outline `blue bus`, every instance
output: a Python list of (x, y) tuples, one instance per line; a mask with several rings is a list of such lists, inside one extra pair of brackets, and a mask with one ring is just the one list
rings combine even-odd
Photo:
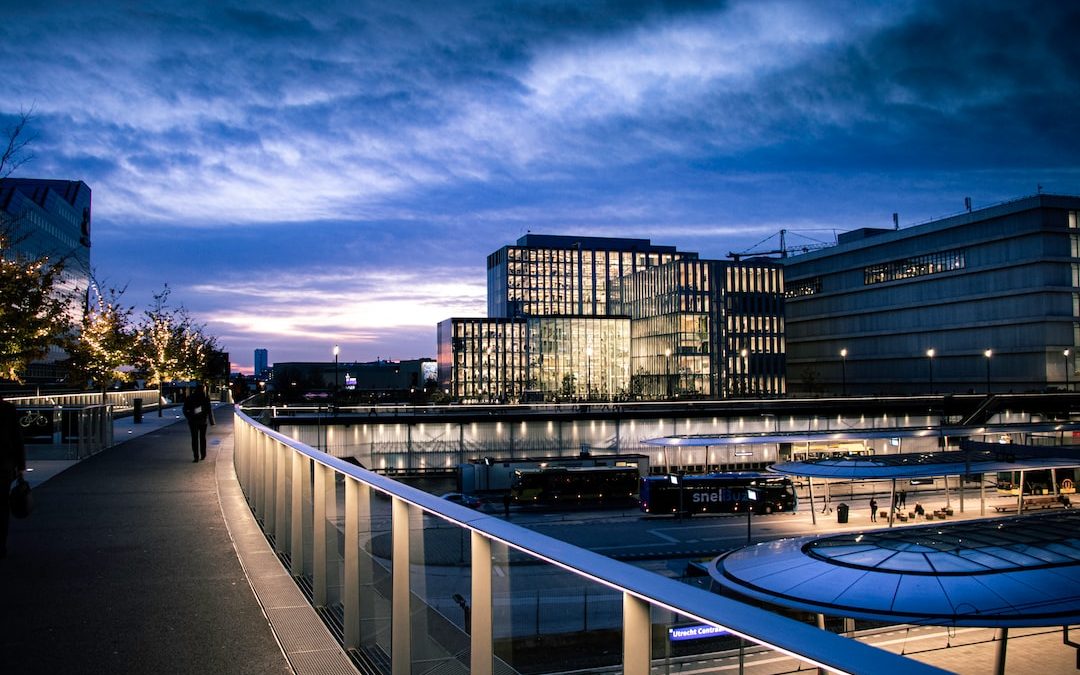
[(732, 472), (695, 475), (683, 475), (671, 474), (645, 477), (640, 481), (639, 498), (641, 512), (654, 515), (690, 515), (702, 513), (745, 513), (748, 509), (758, 514), (795, 511), (797, 507), (797, 496), (790, 478), (774, 474), (755, 472)]

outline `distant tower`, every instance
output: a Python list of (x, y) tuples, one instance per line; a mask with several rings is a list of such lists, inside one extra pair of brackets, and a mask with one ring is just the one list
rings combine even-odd
[(268, 368), (268, 349), (254, 349), (254, 375), (257, 379), (263, 377)]

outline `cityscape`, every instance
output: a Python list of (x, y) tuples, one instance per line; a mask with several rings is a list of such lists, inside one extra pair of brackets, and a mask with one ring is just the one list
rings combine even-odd
[(516, 5), (468, 1), (444, 6), (147, 4), (25, 8), (0, 31), (0, 335), (1, 473), (13, 487), (0, 515), (1, 627), (14, 672), (570, 673), (867, 672), (1070, 672), (1080, 666), (1076, 483), (1079, 479), (1080, 183), (1076, 182), (1079, 13), (1065, 6), (1018, 7), (1011, 3), (641, 3), (573, 6), (544, 0)]

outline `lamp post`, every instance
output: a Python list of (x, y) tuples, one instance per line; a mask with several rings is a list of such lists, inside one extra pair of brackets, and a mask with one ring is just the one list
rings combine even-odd
[(665, 400), (669, 400), (671, 396), (670, 375), (670, 366), (671, 348), (665, 350), (665, 392), (664, 396)]
[(746, 396), (748, 388), (748, 349), (742, 348), (740, 351), (740, 355), (743, 361), (742, 371), (740, 381), (740, 387), (742, 395)]
[(587, 400), (591, 401), (592, 397), (591, 370), (591, 363), (593, 352), (591, 345), (586, 348), (587, 366)]
[(933, 373), (933, 359), (935, 355), (935, 349), (931, 348), (926, 351), (926, 355), (928, 360), (929, 384), (930, 388), (930, 394), (934, 394)]
[(989, 395), (991, 392), (991, 384), (990, 367), (990, 363), (992, 355), (992, 350), (988, 348), (984, 351), (984, 355), (986, 359), (986, 374), (987, 394)]
[(333, 393), (333, 400), (336, 405), (338, 393), (338, 368), (339, 346), (335, 344), (333, 348), (334, 364), (334, 369), (335, 375)]
[(1066, 384), (1066, 391), (1070, 391), (1070, 367), (1069, 363), (1070, 349), (1065, 349), (1063, 352), (1065, 372)]
[(842, 359), (842, 396), (846, 396), (846, 358), (849, 351), (845, 348), (840, 349), (840, 355)]

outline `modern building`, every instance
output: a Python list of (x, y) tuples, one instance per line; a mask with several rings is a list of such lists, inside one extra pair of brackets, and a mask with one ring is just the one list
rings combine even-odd
[(783, 273), (776, 261), (754, 259), (740, 262), (698, 260), (698, 255), (641, 239), (528, 235), (488, 256), (488, 318), (451, 318), (438, 325), (439, 382), (455, 400), (487, 402), (555, 400), (618, 400), (686, 397), (776, 396), (784, 394)]
[(614, 285), (618, 290), (612, 310), (631, 317), (632, 367), (633, 390), (646, 398), (668, 398), (679, 396), (730, 398), (744, 396), (776, 396), (785, 394), (784, 283), (782, 267), (775, 261), (761, 258), (735, 262), (683, 258), (618, 280)]
[(267, 377), (268, 365), (268, 350), (263, 348), (258, 348), (254, 350), (254, 359), (253, 376), (257, 379), (262, 379)]
[(406, 400), (412, 390), (422, 389), (435, 381), (437, 376), (436, 362), (429, 358), (393, 361), (379, 359), (373, 362), (275, 362), (271, 369), (271, 388), (278, 392), (298, 395), (349, 391), (377, 400)]
[[(91, 243), (91, 190), (84, 182), (77, 181), (19, 178), (2, 178), (0, 182), (0, 230), (9, 241), (1, 253), (4, 257), (23, 256), (35, 259), (43, 257), (64, 266), (59, 289), (71, 298), (69, 312), (73, 322), (80, 322), (86, 309), (87, 295), (91, 285), (90, 247)], [(31, 364), (27, 377), (28, 381), (48, 382), (64, 378), (65, 372), (56, 364), (67, 357), (61, 349), (54, 347), (43, 362)]]
[(646, 239), (607, 238), (528, 234), (518, 239), (516, 245), (502, 247), (487, 257), (488, 287), (488, 317), (513, 318), (557, 315), (562, 316), (603, 316), (610, 313), (607, 308), (612, 283), (619, 278), (682, 258), (697, 258), (697, 253), (680, 252), (671, 246), (654, 245)]
[(876, 393), (1026, 391), (1073, 387), (1076, 376), (1076, 353), (1080, 338), (1080, 197), (1039, 194), (902, 229), (863, 229), (840, 235), (837, 245), (782, 260), (786, 282), (786, 324), (789, 388), (795, 393)]

